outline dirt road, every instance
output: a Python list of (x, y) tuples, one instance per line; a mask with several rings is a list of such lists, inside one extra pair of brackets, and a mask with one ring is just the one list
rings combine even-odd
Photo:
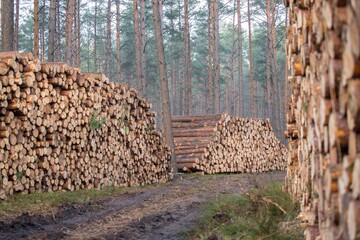
[(182, 174), (176, 176), (172, 182), (155, 186), (134, 188), (130, 188), (127, 192), (99, 201), (83, 205), (71, 205), (63, 206), (56, 214), (42, 215), (33, 215), (25, 214), (11, 221), (0, 221), (0, 239), (120, 239), (163, 240), (181, 239), (180, 233), (190, 228), (196, 223), (204, 203), (226, 194), (234, 194), (244, 192), (258, 185), (283, 180), (285, 176), (285, 172), (271, 172), (269, 173), (253, 174), (207, 175)]

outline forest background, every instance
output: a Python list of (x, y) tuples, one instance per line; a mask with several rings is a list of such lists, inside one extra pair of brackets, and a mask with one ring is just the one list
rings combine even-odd
[[(283, 132), (285, 128), (286, 118), (287, 87), (286, 80), (285, 39), (287, 19), (286, 10), (281, 0), (165, 0), (160, 2), (162, 17), (162, 27), (172, 112), (173, 115), (198, 115), (225, 112), (243, 117), (270, 118), (273, 129), (278, 138), (284, 142)], [(156, 43), (151, 1), (137, 0), (1, 0), (1, 24), (3, 29), (10, 24), (14, 24), (14, 33), (12, 37), (1, 33), (2, 43), (12, 41), (13, 49), (22, 52), (32, 52), (43, 61), (56, 62), (62, 61), (79, 68), (84, 72), (104, 72), (111, 81), (127, 83), (138, 90), (140, 94), (151, 102), (157, 114), (157, 123), (161, 128), (161, 105)], [(9, 13), (14, 22), (9, 22)]]

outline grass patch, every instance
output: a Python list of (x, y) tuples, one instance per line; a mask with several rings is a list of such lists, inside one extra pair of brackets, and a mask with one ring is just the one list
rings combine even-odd
[(65, 204), (85, 204), (95, 200), (100, 200), (106, 197), (124, 192), (129, 190), (129, 188), (121, 187), (106, 187), (98, 191), (94, 189), (90, 190), (80, 190), (72, 192), (38, 192), (26, 195), (18, 194), (11, 196), (8, 200), (4, 201), (0, 201), (0, 216), (8, 217), (15, 216), (19, 215), (26, 212), (29, 213), (48, 213), (55, 210), (58, 207)]
[(273, 183), (266, 186), (257, 188), (249, 192), (249, 195), (229, 195), (221, 197), (206, 205), (200, 218), (197, 226), (182, 235), (184, 238), (193, 240), (198, 239), (269, 239), (283, 240), (287, 239), (291, 240), (303, 238), (302, 229), (298, 225), (295, 219), (299, 212), (299, 204), (293, 202), (289, 194), (283, 191), (280, 183)]

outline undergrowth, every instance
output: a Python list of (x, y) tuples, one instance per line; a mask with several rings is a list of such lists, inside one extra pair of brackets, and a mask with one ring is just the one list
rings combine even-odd
[(45, 213), (51, 211), (56, 208), (64, 204), (85, 204), (95, 200), (99, 200), (106, 197), (119, 193), (126, 191), (129, 188), (119, 187), (105, 187), (104, 189), (98, 190), (93, 189), (91, 190), (80, 190), (72, 192), (38, 192), (26, 195), (20, 194), (15, 194), (5, 201), (0, 201), (0, 216), (15, 216), (21, 214), (25, 212), (35, 212), (39, 213), (43, 212)]
[(244, 195), (229, 195), (221, 197), (206, 205), (200, 218), (197, 225), (192, 229), (184, 233), (183, 237), (190, 240), (201, 239), (210, 239), (214, 240), (221, 239), (270, 239), (283, 240), (287, 239), (291, 240), (298, 239), (302, 239), (302, 229), (299, 228), (295, 219), (299, 212), (299, 204), (293, 202), (290, 196), (282, 190), (281, 185), (273, 183), (266, 186), (257, 188)]
[(100, 116), (100, 112), (95, 112), (91, 117), (89, 124), (90, 125), (90, 129), (93, 130), (100, 129), (105, 125), (107, 120), (106, 117), (102, 117)]

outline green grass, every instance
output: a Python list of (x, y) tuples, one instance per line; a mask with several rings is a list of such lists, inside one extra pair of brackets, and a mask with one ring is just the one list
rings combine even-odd
[(91, 201), (100, 200), (106, 197), (124, 192), (129, 190), (129, 188), (121, 187), (106, 187), (98, 191), (94, 189), (90, 190), (80, 190), (72, 192), (38, 192), (27, 195), (17, 194), (11, 196), (8, 200), (4, 201), (0, 201), (0, 216), (16, 216), (26, 212), (30, 213), (34, 212), (39, 213), (45, 213), (50, 211), (54, 211), (58, 207), (64, 204), (85, 204)]
[[(293, 202), (288, 194), (282, 191), (281, 184), (277, 184), (273, 183), (266, 186), (254, 189), (247, 195), (229, 195), (221, 197), (206, 205), (200, 218), (197, 226), (182, 235), (186, 239), (225, 239), (270, 239), (283, 240), (287, 239), (291, 240), (298, 239), (302, 239), (302, 229), (299, 228), (295, 219), (299, 212), (299, 204)], [(276, 203), (288, 213), (284, 214), (275, 204), (264, 201), (263, 198), (268, 199)]]

